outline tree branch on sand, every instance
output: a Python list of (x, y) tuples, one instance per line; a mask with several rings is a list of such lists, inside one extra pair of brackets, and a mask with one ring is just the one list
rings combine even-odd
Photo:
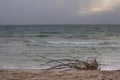
[[(99, 65), (96, 59), (98, 59), (96, 58), (100, 55), (99, 53), (96, 57), (92, 57), (90, 61), (89, 59), (91, 58), (88, 58), (84, 61), (74, 58), (70, 57), (66, 59), (58, 59), (56, 60), (50, 59), (46, 57), (40, 56), (43, 58), (49, 59), (47, 60), (49, 61), (45, 62), (45, 64), (43, 65), (50, 64), (54, 65), (46, 70), (57, 69), (67, 69), (65, 68), (71, 69), (84, 70), (97, 70)], [(58, 64), (55, 64), (56, 63)]]

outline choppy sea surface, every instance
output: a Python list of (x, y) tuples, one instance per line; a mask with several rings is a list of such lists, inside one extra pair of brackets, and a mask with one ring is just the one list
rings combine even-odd
[(101, 64), (99, 68), (102, 70), (120, 70), (120, 26), (118, 25), (0, 25), (0, 68), (17, 69), (42, 69), (49, 66), (41, 66), (47, 59), (43, 57), (46, 57), (52, 59), (57, 59), (75, 57), (82, 60), (86, 59), (89, 57), (96, 57), (96, 55), (100, 54), (102, 54), (98, 56), (97, 61)]

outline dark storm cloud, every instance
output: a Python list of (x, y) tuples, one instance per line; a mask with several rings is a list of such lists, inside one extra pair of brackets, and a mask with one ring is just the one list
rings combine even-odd
[[(95, 0), (89, 1), (91, 0), (0, 0), (0, 24), (103, 24), (119, 24), (120, 22), (119, 13), (120, 15), (120, 10), (118, 7), (114, 6), (119, 4), (117, 4), (116, 3), (118, 3), (117, 0), (115, 0), (116, 2), (114, 5), (111, 4), (109, 0), (110, 6), (104, 7), (99, 7), (99, 4), (96, 8), (92, 7)], [(100, 3), (104, 6), (106, 4), (102, 4), (106, 2), (104, 2)], [(112, 9), (113, 9), (114, 7), (114, 11), (109, 10)], [(106, 3), (109, 1), (107, 0), (105, 1), (107, 1)]]

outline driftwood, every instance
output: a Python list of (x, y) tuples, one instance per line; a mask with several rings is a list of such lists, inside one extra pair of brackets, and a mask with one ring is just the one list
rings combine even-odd
[(46, 70), (55, 69), (64, 69), (68, 68), (71, 69), (84, 70), (97, 70), (99, 65), (96, 59), (98, 57), (92, 58), (91, 58), (90, 62), (88, 57), (86, 60), (87, 61), (83, 61), (75, 58), (68, 57), (70, 58), (64, 59), (59, 59), (55, 60), (44, 57), (42, 57), (48, 59), (47, 63), (46, 61), (44, 65), (49, 64), (50, 64), (54, 65)]

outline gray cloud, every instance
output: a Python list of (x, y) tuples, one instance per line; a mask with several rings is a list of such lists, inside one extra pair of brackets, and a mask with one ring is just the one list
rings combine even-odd
[(92, 1), (88, 0), (0, 0), (0, 22), (1, 26), (3, 24), (118, 24), (120, 23), (120, 19), (119, 15), (120, 13), (120, 9), (116, 7), (114, 10), (115, 11), (107, 11), (92, 13), (86, 12), (88, 13), (81, 13), (83, 9), (88, 8), (92, 3)]

